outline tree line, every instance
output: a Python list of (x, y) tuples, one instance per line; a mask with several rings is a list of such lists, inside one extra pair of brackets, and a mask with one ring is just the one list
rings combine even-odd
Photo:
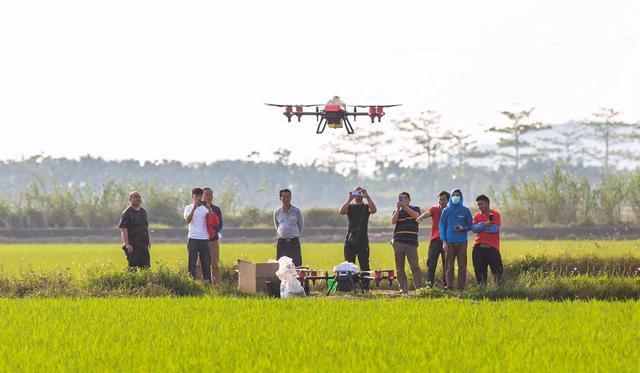
[[(583, 176), (576, 176), (558, 167), (540, 177), (523, 179), (509, 184), (500, 191), (490, 186), (484, 193), (490, 195), (492, 206), (502, 211), (504, 225), (512, 227), (640, 224), (640, 171), (617, 171), (609, 174), (597, 183), (593, 183)], [(142, 193), (144, 206), (149, 213), (150, 223), (157, 227), (185, 227), (182, 212), (184, 206), (190, 202), (190, 188), (160, 187), (156, 184), (141, 182), (127, 185), (119, 181), (109, 181), (100, 191), (84, 186), (56, 186), (50, 191), (34, 183), (19, 193), (17, 197), (0, 196), (0, 228), (104, 228), (115, 227), (123, 210), (127, 206), (128, 192), (135, 189)], [(272, 209), (253, 205), (237, 206), (237, 201), (240, 197), (237, 191), (228, 189), (216, 194), (216, 203), (221, 206), (226, 227), (272, 227)], [(303, 209), (307, 225), (311, 227), (343, 227), (346, 223), (345, 218), (337, 213), (337, 204), (331, 208), (312, 207)], [(383, 211), (372, 217), (372, 226), (387, 226), (392, 207), (387, 207), (389, 215)], [(475, 194), (467, 193), (466, 202), (470, 207), (475, 207), (474, 198)], [(426, 207), (435, 202), (436, 198), (416, 204)], [(276, 199), (272, 207), (278, 206)]]
[[(464, 131), (446, 131), (440, 126), (441, 116), (437, 111), (425, 111), (417, 115), (393, 121), (396, 131), (392, 133), (392, 137), (378, 129), (358, 132), (349, 138), (337, 138), (326, 146), (330, 163), (335, 167), (342, 166), (347, 173), (357, 175), (364, 159), (375, 160), (376, 164), (412, 163), (428, 170), (438, 167), (462, 167), (468, 163), (476, 163), (480, 160), (489, 161), (506, 172), (517, 175), (526, 162), (552, 162), (569, 166), (581, 167), (588, 164), (598, 167), (604, 173), (610, 172), (616, 165), (624, 167), (635, 166), (640, 159), (640, 144), (639, 123), (628, 123), (620, 119), (621, 113), (612, 108), (600, 108), (588, 118), (580, 121), (572, 121), (559, 125), (552, 125), (533, 120), (535, 108), (520, 110), (505, 110), (500, 113), (504, 120), (499, 124), (486, 126), (485, 133), (499, 137), (495, 143), (482, 145), (471, 134)], [(411, 145), (411, 157), (392, 145), (400, 143)]]

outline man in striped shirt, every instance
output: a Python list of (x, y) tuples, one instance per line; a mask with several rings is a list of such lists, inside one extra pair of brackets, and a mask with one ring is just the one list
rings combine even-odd
[(422, 274), (419, 266), (418, 251), (418, 223), (416, 219), (420, 216), (420, 207), (410, 205), (410, 195), (406, 192), (401, 192), (397, 203), (397, 207), (392, 216), (392, 224), (395, 224), (395, 228), (392, 243), (394, 250), (396, 268), (398, 275), (398, 279), (400, 286), (400, 292), (404, 294), (408, 293), (408, 282), (405, 270), (405, 259), (409, 261), (415, 288), (417, 289), (422, 286)]

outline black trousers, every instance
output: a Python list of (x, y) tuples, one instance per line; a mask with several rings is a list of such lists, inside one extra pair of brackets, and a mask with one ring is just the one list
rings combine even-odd
[[(344, 260), (355, 264), (356, 258), (357, 257), (359, 266), (361, 271), (369, 271), (370, 269), (369, 259), (370, 255), (370, 249), (368, 243), (360, 245), (354, 245), (347, 240), (344, 245)], [(362, 285), (366, 290), (369, 286), (369, 280), (364, 279), (366, 280), (362, 280)]]
[(503, 271), (503, 265), (500, 252), (493, 248), (476, 244), (473, 248), (472, 257), (475, 274), (477, 280), (479, 284), (486, 284), (488, 280), (488, 267), (490, 267), (496, 283), (498, 284), (501, 282)]
[(276, 257), (278, 259), (284, 256), (290, 257), (296, 267), (302, 266), (301, 246), (300, 243), (299, 238), (295, 237), (295, 238), (288, 239), (278, 238), (276, 246), (277, 252)]
[(439, 258), (442, 257), (443, 280), (443, 285), (446, 286), (445, 268), (445, 253), (443, 247), (443, 242), (439, 239), (434, 239), (430, 241), (428, 252), (428, 257), (426, 265), (427, 267), (427, 283), (431, 286), (433, 286), (435, 281), (435, 275)]
[(194, 239), (190, 238), (187, 245), (188, 255), (188, 270), (192, 278), (196, 279), (196, 264), (199, 256), (201, 265), (203, 279), (211, 279), (211, 256), (209, 246), (209, 239)]
[(127, 259), (129, 269), (134, 270), (138, 268), (150, 268), (150, 255), (148, 247), (149, 246), (143, 245), (132, 244), (133, 248), (133, 252), (129, 253), (125, 246), (122, 247)]

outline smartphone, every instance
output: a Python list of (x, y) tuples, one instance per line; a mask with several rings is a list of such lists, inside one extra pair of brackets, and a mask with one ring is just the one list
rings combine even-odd
[(399, 202), (404, 202), (405, 198), (405, 197), (404, 195), (400, 195), (399, 198)]

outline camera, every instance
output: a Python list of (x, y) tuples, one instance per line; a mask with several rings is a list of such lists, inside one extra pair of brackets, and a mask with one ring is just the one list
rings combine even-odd
[(354, 196), (362, 196), (364, 195), (362, 191), (360, 190), (353, 190), (352, 192), (351, 190), (351, 195)]
[(488, 218), (489, 221), (492, 222), (493, 222), (494, 215), (492, 214), (494, 213), (489, 213)]

